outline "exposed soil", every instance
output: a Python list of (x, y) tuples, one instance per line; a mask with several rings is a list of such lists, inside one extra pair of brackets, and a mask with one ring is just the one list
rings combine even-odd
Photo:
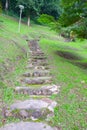
[(66, 59), (71, 60), (81, 60), (81, 58), (71, 53), (62, 51), (57, 51), (56, 54)]

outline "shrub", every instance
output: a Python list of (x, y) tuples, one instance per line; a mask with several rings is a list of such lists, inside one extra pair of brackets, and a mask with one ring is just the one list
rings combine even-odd
[(58, 22), (59, 21), (55, 22), (55, 26), (53, 26), (53, 30), (54, 29), (62, 35), (64, 37), (73, 39), (72, 38), (80, 37), (81, 38), (87, 38), (87, 19), (85, 18), (83, 18), (81, 19), (77, 22), (67, 27), (62, 27), (60, 23)]
[(55, 21), (54, 17), (46, 14), (43, 14), (38, 18), (38, 22), (44, 25), (51, 25), (54, 21), (55, 23)]

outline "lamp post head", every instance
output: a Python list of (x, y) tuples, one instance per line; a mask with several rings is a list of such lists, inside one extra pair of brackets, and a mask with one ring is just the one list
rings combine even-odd
[(24, 8), (24, 6), (23, 5), (19, 5), (20, 10), (23, 10)]

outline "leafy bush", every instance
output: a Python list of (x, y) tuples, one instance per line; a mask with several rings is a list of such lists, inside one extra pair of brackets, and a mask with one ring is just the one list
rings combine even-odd
[(67, 34), (71, 37), (77, 37), (75, 36), (82, 38), (87, 38), (87, 19), (85, 18), (82, 19), (70, 26), (65, 29), (64, 33), (69, 33)]
[(38, 18), (38, 22), (44, 25), (51, 25), (54, 21), (55, 23), (55, 21), (54, 17), (46, 14), (43, 14)]
[(80, 19), (78, 22), (77, 22), (67, 27), (62, 27), (60, 23), (58, 22), (60, 21), (55, 22), (55, 26), (54, 24), (53, 28), (54, 29), (60, 34), (64, 37), (69, 38), (74, 38), (78, 37), (83, 38), (87, 38), (87, 19), (85, 18)]

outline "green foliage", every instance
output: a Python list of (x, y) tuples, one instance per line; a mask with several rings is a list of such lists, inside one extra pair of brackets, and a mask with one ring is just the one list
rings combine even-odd
[(54, 16), (56, 20), (59, 16), (61, 11), (60, 6), (59, 2), (60, 4), (60, 0), (43, 0), (41, 7), (41, 14), (46, 14)]
[(17, 0), (17, 5), (21, 4), (25, 6), (24, 13), (25, 11), (26, 15), (29, 15), (27, 16), (32, 15), (34, 15), (32, 16), (37, 15), (40, 13), (40, 9), (42, 1), (36, 0)]
[(83, 38), (87, 38), (87, 19), (85, 18), (82, 19), (73, 25), (74, 26), (69, 27), (70, 32), (71, 31), (74, 31), (77, 35), (79, 37)]
[[(76, 38), (76, 37), (83, 38), (87, 38), (87, 19), (86, 18), (82, 18), (82, 19), (77, 22), (76, 22), (73, 24), (67, 27), (61, 27), (59, 23), (57, 21), (56, 27), (55, 25), (54, 29), (59, 32), (62, 36), (69, 38), (73, 38), (71, 37)], [(73, 35), (72, 33), (73, 31)]]
[(2, 11), (2, 5), (0, 1), (0, 15)]
[(42, 14), (38, 19), (38, 22), (45, 25), (49, 25), (55, 21), (54, 17), (46, 14)]
[(72, 37), (71, 34), (71, 32), (73, 32), (75, 36), (74, 37), (78, 36), (79, 37), (83, 38), (87, 38), (87, 28), (86, 30), (87, 22), (87, 4), (86, 0), (68, 0), (64, 1), (66, 0), (61, 0), (61, 8), (63, 8), (61, 15), (59, 19), (55, 24), (56, 25), (52, 27), (56, 30), (56, 31), (61, 33), (63, 35), (61, 36), (68, 37)]

